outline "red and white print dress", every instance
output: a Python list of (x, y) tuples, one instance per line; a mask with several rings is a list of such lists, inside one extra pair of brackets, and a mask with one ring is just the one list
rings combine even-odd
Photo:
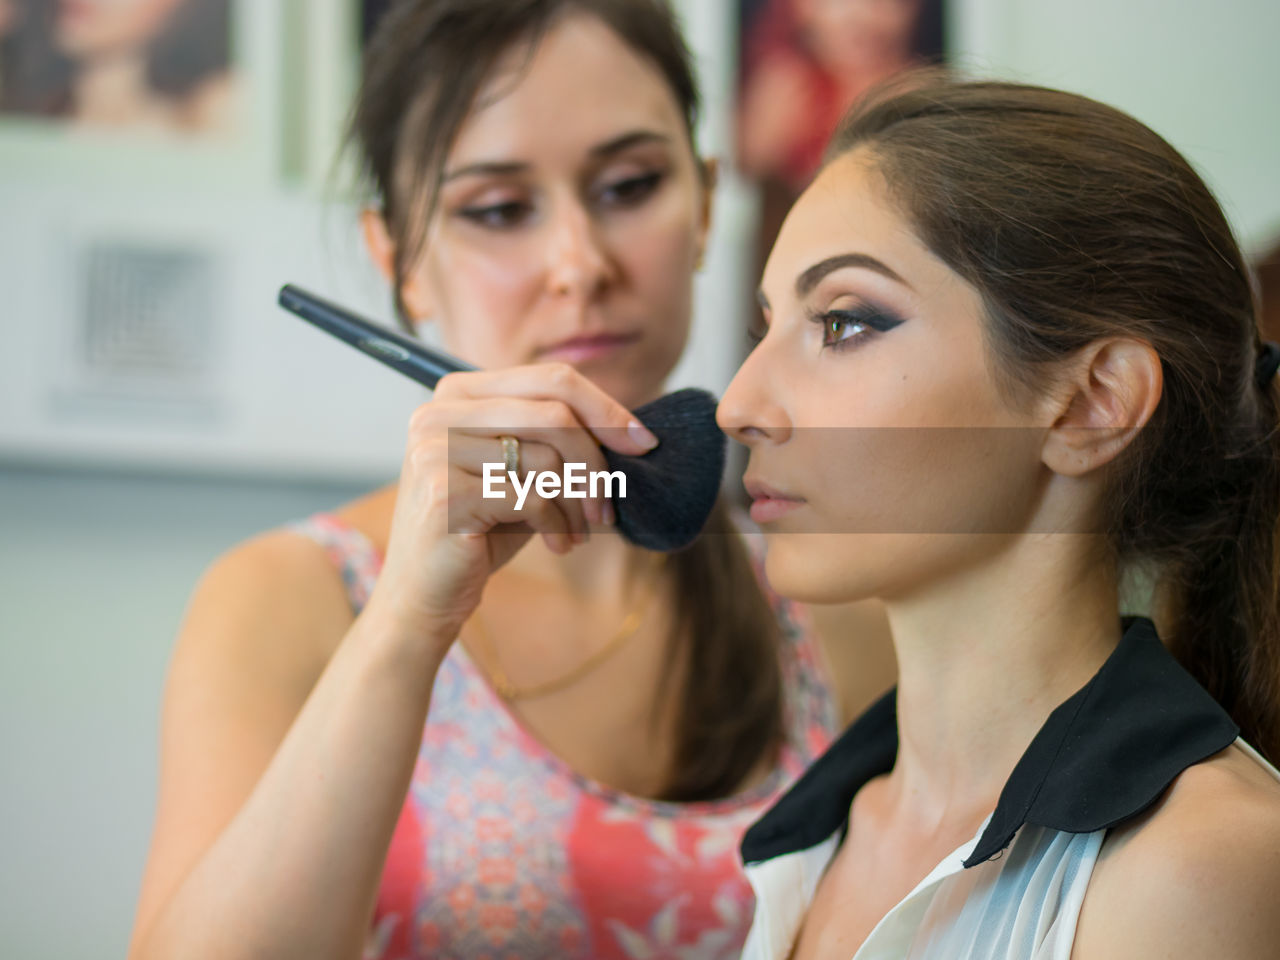
[[(389, 851), (364, 960), (591, 958), (598, 960), (714, 960), (739, 956), (752, 920), (755, 899), (741, 866), (738, 847), (745, 831), (829, 744), (837, 731), (837, 714), (814, 633), (791, 605), (767, 592), (781, 626), (786, 742), (767, 781), (739, 795), (713, 802), (675, 803), (636, 798), (578, 775), (521, 725), (460, 644), (454, 644), (439, 671), (410, 788)], [(343, 577), (353, 609), (359, 611), (370, 594), (382, 561), (366, 537), (331, 515), (321, 513), (291, 528), (324, 546)]]

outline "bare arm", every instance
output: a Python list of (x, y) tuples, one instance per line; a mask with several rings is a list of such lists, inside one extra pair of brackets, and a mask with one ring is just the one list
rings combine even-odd
[(560, 553), (572, 548), (569, 534), (600, 518), (600, 503), (530, 498), (517, 513), (513, 501), (482, 498), (483, 463), (501, 458), (496, 436), (513, 431), (522, 438), (526, 470), (574, 461), (605, 468), (598, 441), (631, 455), (648, 448), (626, 432), (631, 414), (571, 368), (555, 364), (448, 376), (412, 420), (383, 570), (363, 613), (352, 622), (334, 575), (318, 552), (286, 534), (261, 538), (215, 564), (197, 591), (171, 663), (163, 720), (160, 796), (154, 839), (142, 886), (130, 960), (285, 958), (352, 960), (361, 953), (387, 849), (407, 791), (437, 669), (454, 637), (477, 603), (488, 576), (536, 533)]
[(152, 850), (140, 897), (131, 957), (358, 957), (390, 837), (405, 795), (425, 716), (439, 645), (403, 643), (375, 609), (353, 624), (340, 586), (319, 549), (281, 534), (249, 544), (215, 564), (197, 591), (171, 663), (164, 707), (160, 791)]

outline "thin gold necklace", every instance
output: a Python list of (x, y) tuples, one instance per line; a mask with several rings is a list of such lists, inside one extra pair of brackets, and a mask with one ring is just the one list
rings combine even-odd
[(473, 614), (472, 620), (485, 663), (479, 665), (500, 697), (508, 702), (544, 696), (572, 685), (616, 652), (625, 641), (636, 634), (656, 594), (660, 573), (665, 563), (665, 555), (657, 554), (648, 588), (638, 603), (624, 618), (616, 632), (604, 645), (566, 673), (549, 681), (525, 686), (513, 684), (502, 669), (478, 608)]

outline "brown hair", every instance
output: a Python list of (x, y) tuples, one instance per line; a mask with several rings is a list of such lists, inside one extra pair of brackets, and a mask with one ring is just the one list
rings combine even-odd
[(1280, 340), (1280, 240), (1271, 245), (1255, 263), (1255, 270), (1258, 278), (1259, 292), (1259, 313), (1260, 325), (1264, 336), (1273, 340)]
[(1277, 601), (1280, 572), (1280, 436), (1275, 382), (1257, 384), (1254, 371), (1261, 345), (1249, 274), (1225, 217), (1209, 189), (1182, 156), (1152, 130), (1119, 110), (1078, 95), (1034, 86), (994, 82), (959, 82), (931, 70), (910, 76), (860, 103), (843, 122), (828, 150), (828, 160), (861, 147), (928, 248), (981, 294), (987, 346), (1005, 398), (1015, 405), (1052, 381), (1053, 366), (1100, 337), (1125, 336), (1149, 343), (1161, 360), (1165, 388), (1154, 415), (1112, 467), (1101, 509), (1111, 558), (1120, 570), (1130, 563), (1155, 564), (1171, 618), (1166, 642), (1177, 658), (1233, 716), (1247, 739), (1272, 758), (1280, 758), (1280, 618)]
[[(661, 71), (683, 114), (691, 151), (699, 100), (688, 52), (669, 7), (658, 0), (400, 0), (391, 6), (366, 47), (362, 81), (352, 120), (351, 139), (360, 146), (365, 178), (376, 194), (395, 245), (395, 296), (402, 323), (409, 326), (401, 297), (402, 280), (420, 255), (446, 156), (476, 96), (500, 56), (523, 44), (531, 51), (560, 17), (578, 12), (595, 16)], [(742, 539), (733, 531), (722, 503), (709, 519), (707, 534), (673, 557), (673, 579), (678, 584), (667, 679), (680, 661), (685, 675), (678, 711), (674, 768), (662, 797), (673, 802), (722, 798), (738, 786), (783, 737), (781, 680), (777, 622), (755, 579)], [(670, 683), (664, 683), (662, 697), (671, 695)]]

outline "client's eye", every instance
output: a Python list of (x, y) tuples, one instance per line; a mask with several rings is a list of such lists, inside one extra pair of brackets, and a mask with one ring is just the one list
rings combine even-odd
[(821, 325), (823, 329), (822, 347), (839, 350), (848, 349), (870, 336), (890, 330), (904, 322), (901, 318), (869, 305), (860, 305), (853, 308), (830, 310), (811, 316), (812, 321)]

